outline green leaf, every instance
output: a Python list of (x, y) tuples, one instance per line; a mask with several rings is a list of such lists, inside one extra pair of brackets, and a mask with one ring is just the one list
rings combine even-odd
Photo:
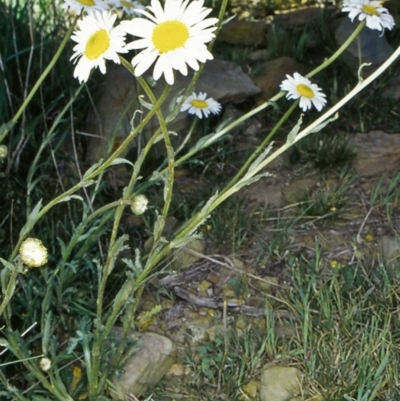
[(138, 319), (140, 322), (144, 322), (149, 319), (150, 319), (154, 316), (159, 314), (162, 310), (162, 305), (158, 304), (148, 311), (144, 311), (142, 315), (141, 313), (140, 316)]
[(15, 124), (16, 123), (12, 121), (8, 121), (10, 122), (4, 123), (0, 126), (0, 140), (2, 140), (4, 136), (5, 137)]
[(217, 136), (218, 133), (213, 133), (204, 136), (198, 140), (198, 142), (190, 149), (188, 153), (199, 150), (203, 148), (204, 144), (210, 140), (210, 143), (213, 143), (212, 138), (216, 136)]
[(129, 239), (129, 235), (122, 235), (121, 237), (117, 239), (111, 248), (108, 252), (108, 257), (107, 261), (109, 265), (107, 273), (108, 274), (113, 270), (117, 257), (121, 252), (127, 249), (129, 249), (129, 246), (124, 243)]
[(42, 352), (46, 355), (48, 352), (49, 345), (50, 341), (50, 337), (52, 333), (52, 324), (51, 326), (52, 320), (52, 316), (51, 312), (47, 312), (45, 316), (44, 323), (44, 328), (42, 328)]
[(267, 172), (265, 173), (259, 174), (247, 179), (245, 177), (236, 184), (235, 183), (235, 187), (236, 191), (235, 192), (239, 190), (245, 186), (250, 185), (256, 182), (261, 178), (272, 176), (274, 175), (272, 174)]
[(312, 133), (316, 133), (320, 131), (326, 126), (330, 123), (334, 121), (339, 117), (339, 113), (336, 113), (334, 116), (323, 123), (319, 125), (310, 131), (307, 135)]
[(41, 181), (45, 178), (45, 175), (41, 175), (31, 182), (27, 189), (27, 192), (28, 194), (32, 193), (33, 190), (37, 183)]
[(154, 230), (153, 232), (154, 238), (157, 238), (162, 235), (162, 232), (164, 228), (165, 224), (165, 218), (160, 215), (158, 215), (154, 225)]
[(238, 277), (234, 277), (230, 279), (225, 283), (234, 291), (234, 292), (237, 297), (239, 297), (241, 292), (241, 283)]
[(287, 140), (287, 144), (291, 145), (293, 144), (298, 133), (301, 127), (302, 122), (303, 118), (303, 114), (301, 114), (299, 119), (297, 123), (292, 129), (288, 135)]
[(267, 148), (262, 152), (250, 166), (248, 170), (248, 174), (249, 173), (255, 169), (259, 164), (263, 162), (270, 152), (272, 148), (273, 144), (273, 142), (271, 142)]
[(122, 260), (128, 267), (132, 272), (134, 276), (135, 279), (140, 276), (140, 275), (143, 271), (143, 267), (141, 262), (140, 261), (140, 253), (139, 249), (135, 248), (135, 254), (136, 256), (134, 261), (131, 259), (122, 258)]
[(86, 240), (91, 234), (97, 230), (98, 226), (93, 226), (95, 227), (91, 227), (85, 234), (80, 235), (76, 242), (78, 243), (79, 242)]
[(144, 95), (140, 95), (139, 94), (138, 99), (141, 105), (150, 111), (152, 110), (153, 106), (152, 104), (144, 100)]
[(197, 215), (201, 220), (193, 227), (191, 229), (187, 234), (187, 236), (191, 236), (192, 234), (196, 232), (197, 228), (202, 225), (209, 216), (210, 212), (210, 210), (213, 204), (218, 197), (218, 191), (211, 197), (210, 197), (206, 204), (203, 207)]
[(66, 256), (65, 253), (67, 249), (67, 247), (65, 243), (58, 237), (57, 236), (57, 241), (59, 244), (60, 245), (62, 258), (65, 260), (66, 259), (65, 256)]
[(143, 114), (143, 111), (141, 110), (135, 110), (135, 111), (132, 118), (130, 122), (131, 130), (133, 133), (135, 130), (135, 121), (137, 114)]
[(204, 238), (203, 234), (199, 233), (198, 234), (194, 234), (190, 236), (186, 236), (182, 238), (179, 238), (174, 240), (170, 242), (171, 249), (175, 248), (179, 248), (184, 246), (195, 239), (199, 239), (200, 240), (204, 239)]
[(30, 231), (33, 227), (37, 220), (37, 217), (42, 207), (42, 198), (36, 205), (32, 211), (29, 215), (26, 223), (23, 227), (20, 232), (20, 237), (23, 237), (24, 234)]
[(83, 203), (84, 199), (81, 196), (77, 195), (69, 195), (62, 199), (57, 202), (56, 204), (63, 202), (66, 202), (72, 199), (76, 199), (82, 201)]
[(91, 185), (96, 184), (96, 181), (94, 180), (83, 180), (81, 184), (81, 187), (84, 188), (85, 188)]
[(0, 258), (0, 262), (4, 265), (4, 267), (11, 271), (12, 271), (16, 268), (15, 265), (7, 261), (2, 258)]
[[(154, 145), (155, 144), (159, 142), (164, 139), (164, 136), (162, 132), (161, 135), (160, 133), (154, 141)], [(168, 135), (171, 136), (178, 136), (178, 133), (174, 131), (168, 131)]]
[(124, 158), (116, 158), (111, 164), (111, 165), (128, 164), (132, 166), (133, 168), (134, 166), (134, 164), (128, 160)]
[(84, 180), (90, 176), (93, 172), (103, 164), (104, 160), (105, 159), (100, 159), (100, 160), (91, 166), (85, 173), (83, 177), (83, 181)]
[(228, 23), (237, 17), (237, 15), (235, 14), (231, 16), (226, 19), (223, 20), (221, 24), (222, 25), (224, 25)]
[(365, 67), (367, 67), (371, 65), (372, 63), (365, 62), (363, 63), (359, 66), (357, 76), (358, 74), (358, 80), (360, 84), (364, 81), (364, 80), (361, 74), (362, 74), (362, 69)]
[(167, 182), (167, 178), (166, 178), (165, 174), (161, 174), (160, 172), (156, 171), (155, 170), (150, 178), (150, 181), (157, 181), (161, 180), (165, 183)]

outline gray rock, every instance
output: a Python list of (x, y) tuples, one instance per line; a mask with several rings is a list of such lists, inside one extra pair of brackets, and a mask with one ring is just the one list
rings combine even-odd
[(285, 56), (262, 63), (258, 68), (259, 72), (254, 78), (256, 85), (262, 90), (261, 97), (262, 101), (268, 100), (273, 96), (280, 92), (280, 86), (282, 82), (286, 77), (287, 74), (292, 74), (295, 72), (302, 74), (306, 74), (307, 68), (299, 63), (295, 59)]
[(393, 266), (397, 263), (400, 257), (400, 240), (398, 237), (384, 236), (378, 240), (378, 249), (380, 254), (388, 265)]
[(323, 16), (324, 8), (318, 5), (316, 6), (309, 6), (304, 8), (288, 10), (281, 13), (276, 13), (273, 18), (273, 24), (285, 27), (285, 29), (288, 29), (300, 31), (304, 31), (306, 27), (312, 24), (318, 23)]
[(180, 271), (182, 269), (186, 269), (192, 265), (197, 261), (202, 258), (202, 255), (204, 251), (204, 241), (196, 238), (183, 246), (173, 250), (173, 256), (174, 260), (173, 264), (174, 268)]
[(381, 177), (383, 174), (397, 171), (400, 164), (400, 134), (390, 134), (380, 131), (373, 131), (363, 134), (358, 134), (350, 138), (351, 144), (354, 148), (356, 155), (352, 163), (358, 175), (365, 177)]
[(300, 202), (305, 200), (317, 187), (318, 181), (317, 177), (295, 177), (288, 185), (284, 190), (284, 199), (288, 204)]
[(168, 338), (154, 333), (145, 333), (139, 334), (142, 342), (139, 350), (128, 360), (124, 366), (124, 372), (122, 376), (113, 380), (115, 388), (111, 390), (111, 396), (116, 400), (126, 400), (126, 396), (130, 393), (138, 397), (144, 393), (148, 387), (157, 384), (168, 371), (175, 362), (176, 356), (176, 348), (172, 341)]
[(301, 374), (299, 370), (293, 367), (272, 366), (267, 368), (261, 373), (260, 401), (299, 401), (301, 392)]
[[(93, 163), (106, 156), (113, 150), (115, 150), (131, 130), (131, 121), (135, 111), (142, 108), (137, 98), (143, 92), (136, 80), (124, 67), (116, 65), (107, 72), (106, 80), (100, 87), (95, 97), (95, 108), (89, 114), (87, 122), (88, 146), (90, 150), (89, 161)], [(211, 97), (223, 104), (230, 102), (241, 103), (251, 96), (258, 94), (260, 90), (242, 70), (240, 66), (234, 63), (216, 59), (207, 62), (196, 86), (195, 92), (205, 92)], [(184, 91), (190, 83), (193, 73), (186, 77), (177, 72), (175, 83), (172, 87), (170, 95), (162, 106), (162, 110), (165, 116), (178, 95)], [(169, 124), (168, 129), (176, 132), (188, 127), (193, 118), (186, 113), (179, 113), (175, 119)], [(142, 143), (153, 134), (159, 124), (157, 119), (153, 118), (147, 126), (141, 136)], [(152, 90), (157, 98), (161, 95), (166, 85), (164, 80), (160, 79)], [(133, 146), (137, 145), (136, 141)]]
[(233, 20), (227, 24), (223, 25), (220, 32), (219, 31), (218, 40), (220, 41), (232, 44), (248, 46), (257, 46), (264, 42), (265, 42), (265, 36), (268, 27), (266, 23), (262, 22), (251, 21), (241, 20)]

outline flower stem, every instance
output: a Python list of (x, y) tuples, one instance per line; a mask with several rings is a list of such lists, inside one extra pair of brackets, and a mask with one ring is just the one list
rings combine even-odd
[[(109, 250), (99, 286), (97, 298), (97, 313), (98, 321), (101, 322), (103, 312), (103, 302), (105, 289), (108, 277), (115, 263), (116, 254), (112, 251), (117, 240), (117, 236), (121, 218), (128, 201), (132, 194), (133, 187), (136, 181), (145, 158), (158, 136), (161, 129), (167, 149), (168, 161), (168, 170), (169, 174), (167, 182), (166, 196), (163, 213), (163, 217), (166, 217), (172, 197), (173, 174), (174, 168), (174, 158), (166, 123), (161, 111), (161, 107), (170, 92), (171, 87), (168, 84), (158, 101), (144, 79), (140, 77), (136, 77), (152, 103), (152, 108), (148, 114), (152, 112), (156, 114), (159, 121), (160, 127), (153, 135), (147, 144), (136, 163), (128, 186), (125, 188), (123, 197), (120, 201), (114, 215), (114, 220), (113, 227), (109, 244)], [(91, 356), (92, 367), (89, 379), (89, 397), (97, 397), (99, 392), (99, 380), (98, 373), (100, 368), (101, 356), (101, 349), (114, 324), (117, 317), (125, 304), (120, 302), (114, 306), (105, 327), (100, 327), (101, 323), (95, 328), (95, 339)], [(121, 57), (121, 62), (124, 67), (134, 75), (134, 69), (130, 63)], [(100, 382), (100, 388), (101, 386), (103, 382)]]
[[(256, 108), (245, 114), (221, 130), (204, 143), (202, 148), (209, 146), (217, 141), (230, 131), (251, 117), (257, 114), (284, 96), (284, 92), (282, 91)], [(305, 76), (309, 77), (309, 78), (315, 75), (327, 67), (340, 56), (351, 43), (359, 34), (365, 25), (365, 21), (362, 21), (350, 36), (334, 54), (318, 67)], [(178, 166), (198, 152), (201, 149), (194, 149), (175, 161), (175, 166)], [(274, 136), (270, 134), (267, 142)]]
[[(0, 315), (1, 317), (4, 311), (11, 299), (13, 295), (16, 285), (16, 281), (18, 273), (20, 269), (20, 265), (17, 264), (12, 271), (8, 281), (7, 286), (3, 292), (3, 300), (0, 306)], [(10, 326), (10, 318), (9, 313), (5, 313), (5, 318), (8, 326)], [(9, 271), (5, 271), (5, 275), (1, 278), (5, 279), (9, 274)]]
[(238, 172), (235, 176), (225, 187), (222, 191), (223, 193), (233, 186), (239, 179), (247, 169), (256, 157), (258, 157), (272, 138), (282, 125), (288, 118), (291, 114), (297, 107), (299, 103), (299, 100), (296, 100), (286, 112), (263, 141), (252, 154)]
[[(302, 131), (298, 133), (293, 142), (289, 143), (287, 142), (279, 148), (240, 180), (234, 185), (217, 197), (209, 208), (209, 214), (225, 200), (231, 196), (240, 189), (243, 185), (279, 156), (289, 149), (295, 143), (314, 131), (318, 126), (322, 124), (362, 90), (386, 70), (400, 55), (400, 45), (396, 50), (376, 71), (363, 81), (358, 83), (355, 88), (346, 95), (343, 99)], [(190, 219), (176, 234), (176, 236), (157, 256), (152, 259), (151, 264), (153, 266), (159, 262), (171, 249), (171, 243), (188, 235), (204, 218), (197, 214)], [(139, 277), (137, 282), (141, 281)]]
[[(35, 221), (30, 227), (31, 230), (35, 224), (53, 207), (58, 203), (59, 203), (85, 186), (91, 185), (91, 181), (105, 171), (108, 167), (112, 165), (115, 159), (116, 159), (124, 152), (131, 142), (142, 130), (154, 115), (165, 99), (166, 98), (160, 98), (154, 106), (138, 125), (126, 138), (111, 156), (89, 174), (86, 175), (85, 178), (65, 192), (59, 195), (42, 208), (37, 215)], [(28, 231), (21, 233), (18, 242), (13, 251), (10, 258), (11, 260), (15, 258), (21, 244), (30, 231)]]
[(335, 53), (322, 64), (305, 76), (309, 78), (315, 75), (327, 67), (334, 61), (348, 48), (351, 43), (359, 34), (364, 27), (366, 23), (365, 20), (361, 22), (360, 22), (356, 29), (354, 31)]

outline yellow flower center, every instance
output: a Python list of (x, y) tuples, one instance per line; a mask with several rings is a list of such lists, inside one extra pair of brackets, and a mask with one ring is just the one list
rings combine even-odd
[(380, 14), (377, 10), (373, 5), (369, 5), (367, 4), (362, 6), (362, 9), (366, 14), (380, 16)]
[(165, 53), (174, 50), (183, 46), (186, 42), (189, 37), (189, 31), (186, 25), (179, 21), (175, 20), (171, 20), (159, 24), (153, 31), (152, 37), (152, 41), (155, 47), (160, 53)]
[(108, 32), (103, 29), (98, 31), (91, 35), (86, 44), (84, 55), (90, 60), (96, 59), (100, 56), (109, 48), (110, 44), (110, 38)]
[(122, 0), (121, 3), (122, 6), (129, 8), (134, 7), (134, 4), (127, 1), (124, 1)]
[(78, 0), (78, 3), (80, 3), (85, 6), (94, 6), (95, 4), (95, 0)]
[(190, 104), (196, 108), (200, 109), (204, 109), (208, 107), (208, 103), (205, 101), (197, 99), (195, 99), (191, 100)]
[(314, 91), (308, 86), (304, 84), (298, 84), (296, 87), (296, 88), (298, 92), (302, 96), (310, 99), (314, 98)]

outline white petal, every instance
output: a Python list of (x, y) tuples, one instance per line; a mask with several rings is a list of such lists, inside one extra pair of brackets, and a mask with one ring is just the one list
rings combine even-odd
[(152, 22), (142, 18), (134, 18), (133, 20), (127, 21), (122, 21), (120, 25), (124, 31), (132, 35), (143, 38), (150, 37), (152, 32), (157, 25)]
[(141, 53), (134, 57), (132, 60), (131, 65), (136, 66), (135, 70), (135, 74), (136, 76), (140, 76), (146, 71), (147, 71), (154, 62), (158, 55), (155, 51), (145, 55), (145, 56)]

